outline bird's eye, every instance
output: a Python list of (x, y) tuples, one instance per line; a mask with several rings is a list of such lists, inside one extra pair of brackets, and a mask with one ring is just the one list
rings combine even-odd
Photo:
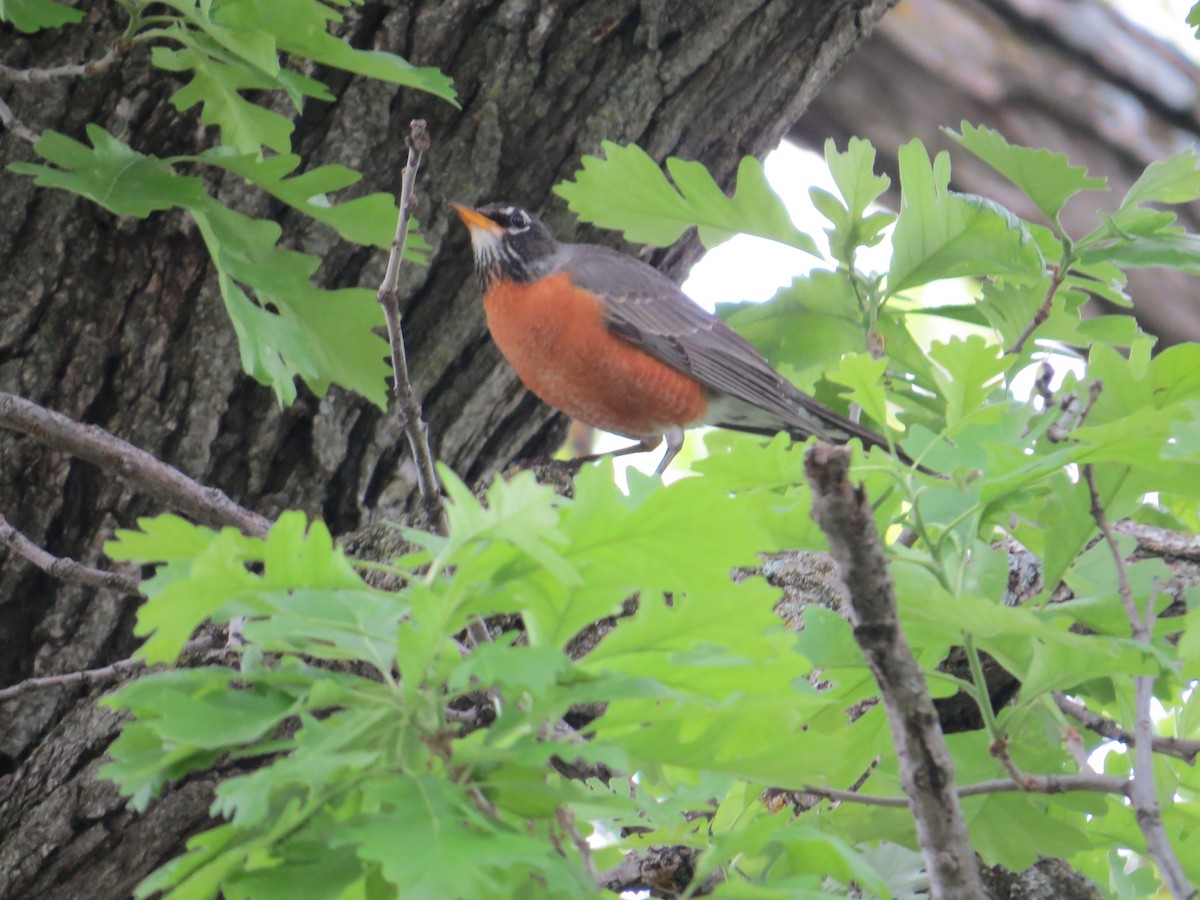
[(519, 229), (524, 229), (529, 227), (531, 223), (529, 215), (524, 211), (520, 209), (514, 209), (510, 216), (510, 224), (512, 228)]

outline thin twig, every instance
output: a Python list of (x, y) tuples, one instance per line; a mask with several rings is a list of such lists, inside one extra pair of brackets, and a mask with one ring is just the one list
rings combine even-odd
[(1048, 410), (1054, 402), (1054, 395), (1051, 386), (1055, 373), (1053, 367), (1046, 361), (1042, 361), (1037, 371), (1032, 393), (1042, 399), (1044, 409)]
[(74, 685), (84, 683), (93, 684), (115, 679), (127, 672), (143, 668), (147, 665), (144, 659), (127, 658), (103, 667), (48, 676), (30, 678), (0, 690), (0, 702), (37, 690)]
[[(0, 689), (0, 702), (6, 701), (26, 693), (44, 689), (82, 684), (92, 685), (116, 679), (127, 673), (145, 668), (147, 664), (144, 659), (134, 658), (126, 658), (102, 667), (53, 675), (28, 678), (16, 684)], [(185, 651), (211, 647), (212, 639), (206, 635), (187, 642)]]
[[(956, 796), (961, 799), (990, 794), (1019, 792), (1024, 793), (1055, 794), (1074, 792), (1090, 792), (1125, 795), (1131, 783), (1121, 777), (1097, 774), (1063, 775), (1043, 776), (1024, 773), (1020, 783), (1010, 778), (993, 780), (963, 786), (957, 789)], [(805, 785), (802, 792), (836, 801), (891, 808), (908, 808), (910, 804), (909, 798), (865, 794), (810, 785)]]
[[(1145, 839), (1147, 851), (1157, 865), (1165, 885), (1176, 900), (1188, 900), (1197, 894), (1180, 863), (1164, 827), (1156, 792), (1153, 764), (1153, 743), (1154, 733), (1151, 712), (1155, 674), (1137, 675), (1135, 682), (1135, 714), (1133, 776), (1128, 794), (1136, 819)], [(1156, 578), (1144, 614), (1140, 613), (1134, 600), (1125, 560), (1107, 517), (1096, 483), (1093, 467), (1089, 464), (1083, 467), (1083, 475), (1091, 497), (1091, 513), (1108, 546), (1117, 570), (1119, 595), (1127, 612), (1133, 639), (1149, 647), (1152, 637), (1160, 584)]]
[(596, 867), (589, 843), (579, 832), (575, 824), (575, 816), (570, 810), (564, 807), (557, 807), (556, 812), (556, 817), (563, 830), (570, 838), (579, 853), (589, 877), (599, 886), (601, 882), (601, 877)]
[[(428, 429), (411, 383), (405, 349), (398, 287), (400, 266), (413, 210), (416, 204), (415, 184), (422, 155), (429, 149), (430, 141), (425, 120), (417, 119), (410, 122), (410, 133), (407, 139), (408, 159), (402, 176), (397, 225), (384, 278), (377, 293), (377, 298), (384, 310), (387, 323), (397, 405), (397, 418), (404, 431), (416, 464), (418, 487), (423, 505), (431, 521), (442, 534), (448, 533), (449, 525), (429, 441)], [(491, 638), (485, 622), (473, 618), (466, 627), (473, 645), (490, 642)]]
[[(1129, 795), (1140, 827), (1145, 837), (1148, 851), (1158, 865), (1165, 884), (1174, 898), (1193, 898), (1197, 892), (1188, 878), (1173, 848), (1163, 823), (1154, 780), (1153, 742), (1154, 730), (1151, 712), (1155, 674), (1138, 675), (1135, 684), (1135, 740), (1132, 782)], [(1147, 644), (1151, 639), (1156, 615), (1156, 605), (1159, 594), (1159, 580), (1155, 578), (1140, 625)]]
[[(1086, 728), (1102, 737), (1121, 742), (1130, 747), (1136, 746), (1136, 738), (1135, 734), (1116, 722), (1087, 709), (1084, 705), (1071, 700), (1062, 693), (1055, 692), (1051, 695), (1060, 710), (1075, 719)], [(1200, 740), (1185, 740), (1173, 737), (1155, 736), (1152, 741), (1153, 751), (1180, 759), (1192, 765), (1200, 753)]]
[(202, 523), (215, 526), (232, 526), (251, 536), (265, 536), (271, 525), (270, 520), (241, 506), (218, 489), (204, 486), (150, 454), (93, 425), (85, 425), (12, 394), (0, 391), (0, 426), (26, 434), (53, 449), (62, 451), (94, 464)]
[(1063, 744), (1082, 772), (1095, 774), (1096, 770), (1092, 764), (1082, 735), (1078, 728), (1072, 726), (1068, 726), (1064, 729)]
[(15, 135), (31, 144), (35, 144), (41, 139), (41, 135), (28, 127), (16, 116), (4, 100), (0, 98), (0, 125)]
[(61, 580), (79, 583), (93, 587), (117, 590), (126, 594), (135, 595), (140, 593), (140, 583), (138, 579), (120, 572), (109, 571), (91, 567), (72, 559), (54, 556), (39, 546), (9, 523), (4, 516), (0, 514), (0, 542), (8, 546), (44, 572)]
[(1012, 355), (1020, 352), (1024, 344), (1038, 327), (1042, 325), (1048, 318), (1055, 295), (1065, 280), (1069, 271), (1068, 267), (1053, 266), (1051, 279), (1043, 302), (1031, 320), (1019, 335), (1010, 349), (1006, 351), (1006, 355)]
[(900, 627), (893, 584), (869, 502), (862, 488), (853, 488), (847, 479), (851, 455), (846, 448), (818, 444), (805, 455), (805, 472), (813, 494), (812, 515), (825, 534), (849, 593), (854, 637), (863, 652), (880, 689), (900, 765), (900, 780), (912, 811), (931, 882), (932, 896), (945, 898), (983, 896), (984, 891), (958, 798), (954, 768), (923, 673)]
[(84, 63), (68, 64), (52, 67), (20, 69), (0, 64), (0, 81), (15, 83), (43, 83), (62, 78), (89, 77), (101, 74), (111, 67), (132, 45), (124, 42), (118, 42), (101, 57)]
[(1091, 501), (1090, 512), (1108, 546), (1116, 565), (1119, 597), (1126, 611), (1130, 622), (1133, 640), (1143, 643), (1149, 643), (1149, 634), (1143, 630), (1141, 617), (1133, 600), (1132, 591), (1122, 553), (1106, 514), (1096, 483), (1094, 470), (1092, 464), (1086, 464), (1081, 472), (1089, 490)]
[(376, 296), (386, 316), (394, 375), (394, 390), (397, 401), (397, 417), (405, 433), (416, 463), (418, 486), (422, 501), (431, 520), (444, 535), (448, 525), (428, 436), (428, 430), (410, 380), (402, 329), (398, 287), (400, 267), (412, 212), (416, 204), (415, 183), (422, 155), (431, 146), (424, 119), (411, 121), (408, 143), (408, 160), (402, 176), (397, 225), (384, 278)]

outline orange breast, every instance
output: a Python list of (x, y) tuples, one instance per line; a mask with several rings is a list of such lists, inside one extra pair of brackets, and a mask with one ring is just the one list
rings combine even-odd
[(607, 331), (599, 297), (572, 287), (566, 273), (557, 273), (530, 285), (500, 282), (490, 286), (483, 299), (491, 336), (526, 386), (548, 404), (589, 425), (636, 439), (657, 438), (667, 426), (690, 426), (703, 418), (707, 407), (707, 391), (693, 379)]

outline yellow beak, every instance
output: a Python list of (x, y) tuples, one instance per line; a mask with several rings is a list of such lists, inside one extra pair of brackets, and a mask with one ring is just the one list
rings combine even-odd
[(505, 230), (495, 222), (483, 214), (467, 206), (457, 203), (450, 203), (463, 222), (472, 232), (479, 231), (485, 232), (496, 238), (502, 238)]

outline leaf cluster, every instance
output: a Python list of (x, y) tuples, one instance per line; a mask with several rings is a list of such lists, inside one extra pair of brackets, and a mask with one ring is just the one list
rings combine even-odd
[[(875, 684), (843, 616), (817, 605), (802, 611), (799, 633), (786, 630), (772, 610), (778, 594), (760, 578), (729, 579), (764, 552), (825, 549), (811, 518), (800, 445), (713, 433), (694, 477), (667, 485), (634, 474), (625, 494), (605, 467), (583, 469), (568, 500), (524, 474), (492, 485), (482, 502), (443, 468), (450, 503), (448, 535), (406, 532), (415, 550), (387, 567), (404, 585), (396, 593), (370, 589), (320, 525), (287, 513), (264, 541), (164, 518), (145, 521), (109, 546), (114, 558), (159, 565), (138, 620), (148, 662), (172, 661), (202, 620), (248, 616), (240, 668), (164, 671), (121, 689), (110, 702), (133, 713), (106, 771), (140, 807), (172, 780), (209, 765), (262, 762), (220, 786), (214, 812), (227, 821), (193, 839), (188, 852), (141, 887), (189, 896), (276, 897), (302, 883), (311, 896), (590, 896), (598, 891), (589, 871), (615, 866), (626, 852), (670, 843), (699, 850), (695, 885), (721, 871), (717, 896), (774, 897), (843, 893), (904, 897), (919, 872), (913, 823), (906, 810), (844, 803), (788, 819), (760, 801), (764, 788), (830, 788), (901, 797), (899, 768)], [(1127, 316), (1082, 320), (1082, 300), (1095, 293), (1121, 298), (1122, 267), (1150, 258), (1188, 269), (1191, 240), (1157, 206), (1200, 196), (1198, 161), (1189, 152), (1153, 166), (1090, 236), (1068, 236), (1058, 221), (1065, 202), (1102, 184), (1055, 155), (1010, 145), (994, 132), (964, 124), (956, 140), (1027, 192), (1046, 221), (1027, 222), (993, 203), (949, 190), (950, 162), (913, 142), (900, 152), (901, 208), (896, 215), (873, 206), (886, 184), (865, 141), (826, 150), (837, 189), (814, 198), (829, 222), (830, 266), (799, 278), (767, 304), (724, 311), (774, 362), (833, 406), (851, 403), (944, 479), (921, 474), (876, 450), (856, 463), (882, 532), (916, 534), (890, 551), (902, 624), (936, 697), (964, 692), (979, 704), (985, 728), (949, 737), (960, 785), (1006, 777), (991, 749), (1001, 740), (1021, 770), (1045, 776), (1078, 773), (1053, 692), (1064, 692), (1117, 721), (1131, 722), (1134, 677), (1153, 673), (1167, 733), (1200, 736), (1200, 706), (1189, 691), (1200, 662), (1187, 595), (1146, 646), (1131, 637), (1111, 558), (1097, 533), (1079, 466), (1091, 466), (1110, 518), (1128, 516), (1191, 531), (1199, 492), (1200, 348), (1188, 344), (1150, 355), (1151, 339)], [(973, 845), (986, 862), (1021, 869), (1047, 854), (1063, 857), (1118, 896), (1154, 877), (1152, 868), (1126, 874), (1113, 855), (1145, 850), (1134, 816), (1118, 796), (1000, 793), (963, 801)], [(566, 192), (585, 214), (616, 193), (663, 197), (663, 217), (724, 232), (778, 233), (776, 204), (720, 207), (692, 166), (668, 164), (678, 191), (632, 147), (588, 163)], [(1196, 818), (1197, 775), (1179, 760), (1160, 759), (1155, 775), (1169, 830), (1182, 842)], [(994, 712), (984, 683), (939, 667), (955, 646), (989, 656), (1022, 684), (1015, 701)], [(1005, 540), (1016, 540), (1041, 558), (1044, 590), (1029, 602), (1013, 605)], [(1049, 354), (1077, 362), (1053, 395), (1031, 401), (1013, 395), (1014, 378)], [(473, 616), (518, 618), (523, 627), (464, 655), (455, 639)], [(1168, 606), (1165, 564), (1149, 559), (1129, 566), (1135, 603)], [(978, 299), (953, 306), (920, 306), (920, 288), (940, 280), (966, 278)], [(637, 606), (582, 660), (563, 653), (583, 628), (624, 611), (633, 596)], [(885, 273), (861, 271), (856, 256), (890, 234), (893, 260)], [(1085, 417), (1064, 398), (1104, 385)], [(1049, 297), (1045, 319), (1020, 348), (1015, 339)], [(1109, 752), (1104, 771), (1128, 776), (1129, 757)], [(554, 759), (597, 777), (568, 779)], [(632, 208), (621, 222), (648, 228)], [(1071, 599), (1050, 602), (1061, 581)]]
[[(171, 782), (213, 767), (232, 773), (216, 791), (215, 824), (138, 890), (182, 897), (592, 896), (600, 892), (592, 872), (616, 866), (626, 852), (668, 844), (697, 850), (695, 886), (720, 872), (717, 897), (911, 896), (921, 885), (915, 828), (906, 809), (825, 803), (789, 819), (762, 802), (764, 788), (852, 790), (898, 799), (901, 774), (875, 684), (843, 616), (813, 604), (790, 632), (772, 611), (779, 593), (757, 575), (736, 579), (768, 552), (825, 549), (810, 512), (801, 445), (713, 433), (692, 477), (667, 485), (635, 475), (622, 492), (606, 466), (584, 469), (567, 500), (525, 474), (493, 484), (481, 501), (446, 469), (449, 533), (405, 532), (413, 552), (382, 566), (402, 587), (375, 589), (321, 524), (287, 512), (264, 539), (198, 527), (173, 516), (144, 520), (108, 545), (112, 558), (155, 566), (136, 625), (146, 662), (172, 664), (201, 623), (246, 617), (237, 667), (166, 668), (122, 687), (106, 702), (131, 714), (104, 772), (141, 809)], [(822, 264), (761, 305), (728, 305), (720, 312), (788, 376), (827, 405), (861, 415), (941, 479), (875, 450), (854, 466), (889, 547), (901, 623), (936, 697), (963, 692), (978, 704), (984, 728), (948, 739), (960, 785), (1007, 777), (991, 750), (1002, 743), (1020, 770), (1044, 776), (1078, 773), (1055, 692), (1129, 727), (1137, 675), (1152, 675), (1164, 733), (1200, 738), (1200, 644), (1194, 601), (1158, 559), (1128, 566), (1133, 603), (1164, 612), (1149, 643), (1135, 642), (1080, 468), (1089, 466), (1108, 516), (1200, 531), (1200, 347), (1185, 344), (1157, 353), (1130, 313), (1124, 271), (1153, 265), (1200, 273), (1200, 237), (1181, 230), (1168, 206), (1200, 199), (1200, 166), (1192, 150), (1153, 164), (1087, 235), (1067, 233), (1060, 213), (1081, 193), (1107, 187), (1056, 153), (1012, 145), (996, 132), (962, 123), (955, 142), (1013, 183), (1040, 213), (1030, 222), (990, 200), (951, 190), (951, 158), (914, 141), (899, 150), (900, 211), (875, 205), (888, 186), (866, 141), (825, 149), (835, 189), (812, 194), (827, 223), (828, 257), (791, 221), (756, 160), (743, 160), (732, 197), (695, 161), (667, 160), (665, 172), (640, 149), (609, 144), (558, 191), (581, 217), (641, 241), (668, 244), (694, 226), (708, 245), (743, 232), (807, 251)], [(328, 101), (329, 89), (294, 63), (301, 59), (453, 98), (447, 80), (389, 54), (353, 50), (328, 34), (335, 6), (310, 0), (126, 1), (128, 43), (151, 46), (151, 63), (185, 81), (172, 101), (219, 131), (221, 145), (189, 156), (160, 160), (93, 126), (84, 142), (49, 132), (36, 147), (44, 163), (13, 168), (129, 217), (181, 210), (195, 221), (212, 257), (248, 371), (289, 401), (297, 374), (317, 393), (337, 382), (384, 403), (378, 305), (366, 290), (318, 291), (315, 258), (280, 246), (280, 227), (225, 207), (205, 190), (204, 171), (226, 171), (355, 242), (385, 247), (396, 215), (390, 197), (331, 200), (359, 176), (341, 165), (305, 169), (290, 149), (291, 122), (263, 100)], [(1002, 793), (963, 800), (972, 842), (985, 861), (1020, 870), (1042, 856), (1062, 856), (1113, 896), (1146, 895), (1159, 884), (1133, 813), (1117, 795)], [(1167, 831), (1181, 848), (1195, 832), (1200, 775), (1179, 760), (1159, 759), (1154, 774)], [(941, 670), (951, 647), (989, 656), (1022, 684), (1013, 702), (994, 711), (982, 681)], [(0, 15), (25, 31), (73, 22), (76, 12), (51, 0), (4, 0)], [(1042, 591), (1015, 599), (1005, 544), (1016, 541), (1040, 559)], [(458, 637), (475, 616), (522, 624), (466, 653)], [(1065, 375), (1030, 399), (1016, 389), (1022, 376), (1047, 360)], [(612, 617), (611, 633), (579, 660), (563, 652), (583, 629)], [(958, 279), (968, 300), (931, 306), (927, 286)], [(886, 271), (865, 270), (861, 250), (891, 242)], [(1109, 751), (1098, 764), (1111, 775), (1129, 775), (1129, 755)], [(1098, 296), (1127, 311), (1085, 319), (1082, 306)], [(1191, 879), (1200, 881), (1200, 857), (1180, 854)]]
[[(361, 181), (362, 174), (341, 163), (306, 167), (292, 149), (293, 118), (274, 109), (278, 96), (298, 115), (306, 102), (335, 100), (329, 86), (306, 71), (316, 65), (429, 93), (453, 104), (455, 95), (449, 79), (435, 68), (415, 67), (391, 52), (356, 49), (328, 31), (342, 16), (333, 6), (316, 0), (172, 0), (166, 3), (122, 0), (128, 19), (120, 46), (134, 50), (149, 46), (151, 65), (187, 82), (170, 97), (181, 113), (198, 107), (200, 124), (216, 129), (217, 144), (194, 154), (166, 159), (145, 154), (95, 125), (87, 126), (87, 144), (51, 130), (34, 146), (43, 163), (14, 163), (9, 170), (34, 177), (36, 184), (68, 191), (89, 199), (117, 215), (144, 218), (174, 209), (183, 210), (197, 225), (214, 264), (222, 297), (238, 339), (244, 371), (272, 388), (283, 405), (295, 400), (297, 375), (319, 397), (335, 382), (384, 407), (387, 346), (373, 331), (384, 322), (372, 291), (358, 288), (323, 290), (311, 283), (319, 258), (279, 246), (282, 230), (273, 220), (253, 218), (231, 208), (207, 190), (205, 171), (221, 170), (336, 232), (343, 240), (379, 248), (390, 246), (398, 212), (392, 195), (375, 192), (337, 203), (333, 196)], [(0, 4), (0, 17), (27, 31), (77, 22), (83, 13), (49, 0), (11, 0)], [(410, 262), (424, 263), (429, 246), (416, 233), (404, 251)]]

